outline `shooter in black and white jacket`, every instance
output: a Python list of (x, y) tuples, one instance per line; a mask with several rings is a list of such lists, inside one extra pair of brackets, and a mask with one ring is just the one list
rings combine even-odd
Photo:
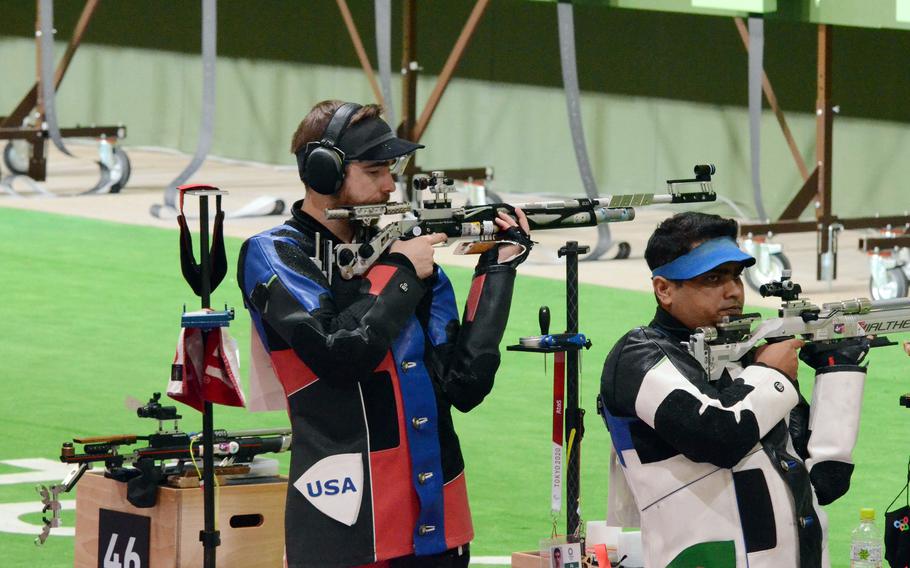
[[(798, 339), (765, 345), (711, 378), (688, 352), (685, 344), (695, 327), (713, 325), (724, 316), (741, 314), (745, 294), (740, 275), (756, 261), (736, 247), (737, 222), (702, 213), (686, 212), (663, 221), (649, 240), (646, 254), (658, 307), (651, 324), (632, 330), (619, 340), (605, 361), (601, 385), (602, 411), (613, 441), (609, 510), (609, 524), (641, 525), (646, 567), (762, 568), (827, 567), (827, 519), (821, 507), (846, 493), (853, 468), (851, 456), (857, 435), (865, 369), (859, 366), (868, 344), (819, 358)], [(796, 379), (799, 356), (817, 370), (811, 407), (800, 393)]]

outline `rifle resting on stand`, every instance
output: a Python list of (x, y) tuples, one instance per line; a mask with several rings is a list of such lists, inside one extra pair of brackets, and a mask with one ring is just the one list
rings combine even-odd
[[(155, 393), (148, 403), (136, 409), (138, 417), (159, 420), (158, 430), (150, 435), (118, 435), (75, 439), (62, 444), (60, 461), (76, 465), (60, 483), (49, 487), (40, 484), (37, 489), (42, 498), (43, 513), (51, 512), (51, 518), (43, 517), (44, 527), (35, 544), (44, 544), (52, 528), (60, 526), (60, 503), (57, 496), (72, 490), (86, 471), (96, 463), (103, 463), (106, 477), (128, 483), (127, 499), (136, 507), (149, 507), (154, 505), (158, 484), (164, 482), (177, 487), (196, 486), (199, 481), (195, 461), (200, 460), (203, 453), (202, 433), (186, 433), (179, 430), (177, 422), (181, 417), (174, 406), (164, 406), (159, 403), (161, 393)], [(289, 450), (291, 442), (291, 429), (255, 429), (238, 431), (214, 430), (213, 454), (220, 460), (215, 467), (217, 475), (257, 476), (254, 459), (258, 454), (283, 452)], [(124, 451), (124, 447), (132, 445), (144, 440), (148, 445)], [(82, 445), (82, 453), (77, 453), (74, 443)], [(166, 422), (173, 421), (173, 429), (166, 428)]]
[[(414, 209), (410, 204), (397, 202), (344, 207), (326, 210), (327, 219), (346, 219), (356, 224), (354, 242), (326, 247), (317, 242), (317, 264), (323, 267), (328, 278), (336, 269), (344, 280), (363, 275), (396, 240), (436, 233), (445, 233), (450, 241), (461, 240), (455, 254), (480, 254), (497, 243), (500, 230), (494, 221), (500, 211), (514, 215), (515, 208), (521, 208), (527, 216), (531, 230), (589, 227), (608, 222), (631, 221), (635, 215), (634, 207), (662, 204), (709, 202), (717, 199), (710, 180), (715, 171), (714, 165), (695, 165), (695, 178), (667, 180), (667, 193), (642, 193), (607, 196), (593, 199), (585, 198), (535, 202), (511, 205), (502, 203), (476, 206), (453, 207), (448, 194), (454, 190), (453, 180), (446, 178), (444, 171), (435, 171), (429, 176), (414, 177), (414, 190), (432, 192), (432, 198), (423, 202), (423, 207)], [(382, 215), (405, 214), (411, 215), (378, 229), (378, 223)], [(679, 186), (697, 184), (700, 190), (681, 192)]]

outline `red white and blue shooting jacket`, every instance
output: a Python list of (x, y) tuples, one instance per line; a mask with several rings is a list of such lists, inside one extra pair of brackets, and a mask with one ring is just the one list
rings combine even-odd
[(293, 439), (285, 524), (288, 567), (358, 565), (411, 554), (432, 555), (468, 543), (473, 536), (461, 451), (450, 413), (453, 406), (464, 413), (479, 404), (490, 391), (500, 362), (499, 345), (505, 328), (515, 275), (513, 267), (494, 264), (476, 270), (463, 316), (459, 322), (453, 287), (440, 267), (430, 279), (420, 280), (406, 256), (387, 253), (362, 277), (344, 280), (336, 275), (330, 282), (314, 260), (317, 232), (324, 243), (341, 241), (296, 205), (287, 223), (249, 238), (242, 247), (238, 268), (238, 281), (255, 328), (286, 395)]

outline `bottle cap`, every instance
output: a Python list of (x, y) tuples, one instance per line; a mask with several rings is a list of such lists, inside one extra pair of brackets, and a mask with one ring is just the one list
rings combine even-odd
[(861, 508), (860, 512), (860, 516), (861, 520), (866, 521), (875, 521), (875, 510), (872, 508)]

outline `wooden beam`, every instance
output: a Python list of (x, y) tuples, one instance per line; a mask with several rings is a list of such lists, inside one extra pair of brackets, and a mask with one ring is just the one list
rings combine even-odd
[(798, 219), (807, 206), (813, 201), (817, 194), (818, 178), (818, 168), (816, 168), (809, 177), (781, 214), (779, 220), (789, 220)]
[(819, 224), (815, 221), (778, 221), (773, 223), (753, 224), (744, 224), (740, 225), (740, 234), (746, 234), (751, 233), (755, 235), (771, 233), (775, 233), (779, 234), (786, 233), (811, 232), (819, 230)]
[(413, 141), (419, 142), (448, 84), (455, 69), (463, 56), (464, 51), (488, 5), (489, 0), (478, 0), (475, 5), (444, 66), (438, 78), (435, 86), (423, 110), (415, 128)]
[(883, 216), (852, 218), (841, 219), (835, 218), (835, 222), (841, 223), (847, 230), (857, 229), (880, 228), (884, 228), (889, 225), (893, 227), (902, 227), (910, 224), (910, 215), (904, 214), (905, 215)]
[[(58, 88), (73, 57), (82, 40), (84, 34), (92, 18), (100, 0), (87, 0), (64, 54), (55, 72), (55, 90)], [(38, 80), (15, 108), (10, 115), (0, 120), (0, 127), (12, 127), (21, 126), (25, 117), (37, 106), (38, 96)], [(37, 74), (40, 78), (40, 68)]]
[[(770, 233), (822, 232), (823, 224), (817, 221), (800, 221), (793, 220), (759, 224), (740, 224), (740, 234), (752, 233), (752, 235)], [(883, 228), (889, 225), (893, 227), (902, 227), (910, 224), (910, 214), (902, 215), (866, 217), (846, 218), (832, 217), (828, 220), (828, 224), (841, 224), (845, 230), (850, 230), (874, 228)]]
[[(804, 182), (808, 179), (810, 175), (804, 159), (797, 146), (785, 118), (784, 114), (779, 105), (774, 91), (766, 72), (762, 70), (762, 89), (769, 104), (776, 117), (791, 153), (802, 178)], [(742, 18), (736, 17), (734, 20), (746, 50), (748, 53), (749, 40), (749, 36), (747, 28)], [(789, 218), (782, 215), (782, 218)]]
[(374, 94), (375, 99), (379, 105), (385, 106), (385, 102), (381, 90), (375, 77), (374, 70), (370, 62), (361, 39), (359, 32), (355, 24), (346, 0), (336, 0), (338, 6), (353, 44), (356, 53), (362, 68), (367, 77)]
[(885, 237), (879, 238), (859, 238), (859, 249), (868, 252), (875, 251), (875, 249), (882, 250), (889, 250), (901, 247), (903, 248), (910, 247), (910, 236), (906, 236), (893, 237), (889, 238)]

